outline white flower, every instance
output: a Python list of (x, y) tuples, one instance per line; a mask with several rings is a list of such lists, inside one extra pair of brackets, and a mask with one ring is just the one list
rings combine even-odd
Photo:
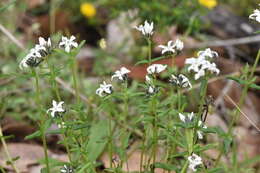
[(36, 44), (34, 48), (31, 49), (29, 54), (32, 56), (40, 58), (43, 57), (43, 54), (41, 54), (46, 52), (46, 48), (44, 46), (37, 44)]
[(177, 51), (181, 51), (183, 49), (184, 45), (184, 44), (181, 40), (177, 39), (176, 40), (174, 44), (172, 40), (170, 41), (168, 41), (167, 46), (163, 45), (160, 45), (157, 47), (162, 48), (162, 54), (167, 53), (165, 52), (175, 53)]
[(199, 58), (201, 55), (201, 57), (210, 58), (218, 57), (218, 53), (215, 51), (213, 51), (209, 48), (208, 48), (203, 51), (199, 51), (198, 54)]
[(113, 86), (110, 84), (106, 84), (106, 83), (104, 80), (102, 85), (101, 83), (100, 86), (96, 91), (96, 94), (100, 96), (101, 97), (105, 96), (103, 95), (104, 93), (107, 94), (111, 94), (113, 91)]
[(174, 46), (176, 50), (180, 51), (184, 48), (184, 44), (180, 39), (176, 39)]
[(146, 36), (147, 34), (147, 36), (151, 36), (153, 33), (153, 23), (152, 21), (150, 25), (146, 20), (144, 24), (144, 25), (135, 26), (135, 30), (136, 29), (141, 32), (142, 32), (142, 34)]
[(175, 44), (174, 46), (173, 41), (168, 41), (167, 46), (161, 45), (157, 46), (160, 48), (162, 48), (162, 54), (167, 53), (165, 52), (175, 53), (175, 48), (174, 50)]
[(78, 47), (78, 43), (74, 41), (76, 39), (75, 36), (73, 36), (73, 35), (69, 38), (62, 36), (62, 40), (59, 44), (59, 47), (64, 47), (66, 52), (68, 52), (68, 54), (73, 46), (75, 48)]
[(189, 165), (189, 169), (190, 169), (195, 172), (196, 171), (196, 167), (201, 164), (202, 164), (202, 160), (201, 157), (200, 157), (197, 155), (193, 153), (192, 155), (188, 157)]
[(192, 112), (187, 115), (184, 115), (180, 113), (179, 112), (179, 116), (180, 120), (184, 122), (185, 123), (189, 123), (193, 121), (194, 113)]
[(152, 79), (148, 76), (150, 75), (146, 75), (145, 78), (147, 83), (151, 83), (152, 81)]
[(251, 19), (255, 20), (260, 23), (260, 10), (257, 9), (253, 11), (255, 12), (249, 16), (249, 19)]
[(37, 57), (34, 55), (30, 53), (27, 55), (26, 55), (20, 63), (19, 66), (19, 67), (22, 71), (24, 68), (32, 67), (35, 67), (39, 65), (43, 60), (41, 57)]
[(49, 48), (51, 47), (51, 41), (49, 37), (47, 40), (46, 42), (45, 39), (43, 37), (39, 37), (39, 44), (44, 47)]
[(65, 111), (62, 106), (64, 102), (62, 101), (58, 103), (54, 100), (52, 102), (53, 107), (47, 110), (47, 113), (51, 111), (51, 116), (54, 118), (57, 114), (55, 113), (64, 113)]
[(188, 70), (189, 72), (191, 71), (195, 72), (195, 80), (199, 80), (198, 79), (206, 74), (206, 71), (208, 71), (212, 73), (214, 73), (218, 75), (220, 71), (219, 70), (216, 66), (216, 64), (211, 62), (205, 58), (207, 57), (211, 57), (209, 58), (216, 57), (217, 55), (217, 53), (208, 49), (207, 50), (199, 52), (199, 57), (197, 58), (190, 58), (186, 59), (185, 64), (189, 64)]
[(63, 173), (73, 173), (74, 172), (72, 167), (70, 166), (65, 165), (61, 168), (60, 172)]
[[(204, 123), (200, 120), (199, 122), (198, 120), (198, 127), (200, 128), (207, 129), (207, 126), (203, 124)], [(198, 130), (197, 133), (199, 139), (203, 139), (203, 132), (200, 130)]]
[(150, 95), (154, 94), (158, 92), (158, 88), (152, 85), (149, 85), (148, 90), (147, 88), (147, 93)]
[(117, 70), (113, 76), (112, 74), (111, 80), (115, 79), (113, 78), (117, 78), (122, 81), (123, 81), (127, 79), (127, 74), (130, 73), (130, 70), (126, 69), (128, 68), (122, 67), (121, 66), (120, 70)]
[(148, 74), (150, 74), (159, 73), (163, 71), (167, 68), (167, 65), (157, 64), (154, 64), (150, 65), (147, 69)]
[(205, 70), (204, 69), (200, 69), (195, 75), (194, 79), (197, 80), (201, 77), (203, 77), (205, 74)]
[(188, 78), (182, 74), (178, 74), (180, 75), (177, 77), (175, 75), (171, 75), (170, 82), (179, 86), (183, 88), (188, 88), (186, 87), (192, 88), (192, 86)]

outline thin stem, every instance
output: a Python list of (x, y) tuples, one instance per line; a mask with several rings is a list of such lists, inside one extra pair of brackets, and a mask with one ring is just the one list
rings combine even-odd
[(2, 144), (7, 157), (8, 161), (16, 173), (20, 173), (18, 169), (12, 159), (8, 150), (8, 148), (3, 135), (1, 125), (0, 127), (0, 136), (1, 142)]
[(47, 173), (50, 173), (49, 161), (48, 157), (47, 144), (45, 134), (44, 123), (45, 119), (43, 113), (42, 113), (40, 93), (39, 81), (39, 77), (37, 72), (33, 67), (32, 71), (33, 75), (35, 78), (36, 95), (36, 99), (37, 105), (40, 109), (41, 118), (40, 127), (41, 134), (44, 150), (45, 159), (47, 171)]
[(113, 136), (112, 127), (112, 119), (110, 114), (109, 117), (109, 135), (110, 133), (109, 137), (110, 135), (109, 140), (109, 152), (110, 164), (110, 168), (112, 168), (113, 164), (112, 165), (113, 161), (113, 154), (112, 141), (113, 139), (112, 134)]
[(75, 57), (71, 57), (73, 62), (72, 65), (73, 80), (73, 83), (76, 97), (77, 103), (78, 105), (80, 102), (80, 98), (78, 85), (77, 78), (78, 74), (77, 76), (77, 63), (76, 59), (73, 58)]
[(54, 89), (56, 96), (59, 102), (60, 100), (61, 102), (61, 99), (58, 86), (57, 84), (56, 77), (54, 69), (54, 65), (51, 65), (49, 61), (49, 56), (47, 56), (46, 59), (48, 66), (49, 69), (51, 74), (51, 79), (50, 77), (51, 81), (50, 79), (52, 86), (53, 90)]
[(53, 34), (55, 33), (55, 16), (56, 18), (55, 14), (56, 10), (55, 12), (55, 1), (53, 0), (51, 0), (50, 4), (51, 6), (49, 13), (50, 19), (50, 33)]
[(149, 38), (147, 38), (148, 44), (148, 59), (149, 65), (151, 65), (151, 61), (152, 63), (151, 59), (152, 45), (151, 39)]
[(158, 127), (157, 123), (158, 119), (157, 121), (156, 106), (156, 98), (157, 97), (153, 96), (151, 106), (151, 111), (153, 118), (154, 116), (153, 123), (153, 163), (157, 162), (156, 161), (157, 152), (158, 138)]

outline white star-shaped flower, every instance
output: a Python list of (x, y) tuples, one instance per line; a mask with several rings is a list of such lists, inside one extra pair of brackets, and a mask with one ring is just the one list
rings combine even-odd
[(197, 155), (193, 153), (192, 155), (188, 157), (189, 165), (189, 169), (190, 169), (195, 172), (197, 169), (196, 168), (197, 166), (202, 164), (202, 160), (201, 157), (200, 157)]
[(128, 68), (122, 67), (121, 66), (120, 70), (117, 70), (113, 76), (112, 74), (111, 80), (115, 79), (113, 78), (117, 78), (122, 81), (123, 81), (127, 79), (127, 74), (130, 73), (130, 70), (126, 69)]
[(63, 173), (73, 173), (73, 168), (70, 166), (65, 165), (61, 168), (60, 172)]
[(29, 54), (31, 54), (31, 56), (38, 57), (39, 58), (43, 57), (42, 52), (46, 52), (46, 48), (44, 46), (37, 44), (36, 44), (34, 48), (31, 49)]
[(112, 93), (113, 91), (113, 86), (110, 84), (106, 84), (106, 83), (104, 80), (102, 85), (101, 83), (100, 86), (96, 91), (96, 94), (100, 96), (101, 97), (105, 96), (103, 95), (104, 93), (108, 95)]
[(180, 39), (176, 39), (175, 43), (174, 44), (174, 48), (179, 51), (180, 51), (184, 48), (184, 44)]
[(181, 74), (180, 73), (178, 77), (174, 75), (171, 75), (169, 82), (170, 80), (170, 82), (183, 88), (188, 88), (186, 87), (192, 88), (192, 86), (189, 80), (185, 75)]
[(162, 49), (162, 52), (161, 53), (163, 54), (167, 52), (171, 53), (175, 53), (176, 52), (174, 48), (175, 46), (172, 40), (170, 41), (168, 41), (167, 46), (163, 45), (159, 45), (158, 47)]
[(249, 18), (255, 20), (260, 23), (260, 10), (256, 9), (255, 9), (253, 13), (253, 14), (250, 15)]
[(57, 103), (54, 99), (52, 102), (53, 107), (47, 110), (47, 114), (49, 112), (51, 112), (51, 115), (53, 118), (56, 117), (57, 113), (64, 113), (65, 111), (62, 106), (64, 103), (63, 101)]
[(64, 47), (66, 52), (70, 53), (68, 52), (70, 52), (72, 47), (74, 47), (74, 48), (78, 47), (78, 43), (74, 41), (76, 38), (76, 37), (72, 35), (70, 38), (69, 38), (62, 36), (62, 39), (60, 43), (59, 42), (59, 47)]
[[(198, 121), (198, 127), (200, 128), (207, 129), (207, 126), (203, 124), (203, 122), (202, 121)], [(198, 130), (197, 133), (199, 139), (203, 139), (203, 132), (200, 130)]]
[(148, 76), (150, 75), (146, 75), (145, 78), (145, 79), (147, 83), (151, 83), (152, 81), (152, 79)]
[(135, 26), (134, 28), (141, 32), (142, 32), (143, 35), (147, 36), (151, 36), (153, 33), (153, 23), (152, 21), (150, 25), (146, 20), (144, 24), (144, 25)]
[(184, 123), (188, 123), (192, 122), (194, 117), (194, 113), (192, 112), (190, 113), (186, 114), (188, 115), (184, 115), (180, 113), (179, 112), (179, 116), (180, 120), (184, 122)]
[(158, 89), (157, 87), (153, 85), (149, 85), (147, 89), (147, 93), (150, 95), (152, 95), (158, 92), (159, 91), (159, 87)]
[(48, 37), (47, 42), (43, 37), (39, 37), (39, 44), (44, 47), (49, 48), (51, 47), (51, 39), (49, 38)]
[(167, 65), (157, 64), (154, 64), (150, 65), (147, 69), (148, 74), (152, 74), (159, 73), (163, 71), (167, 68)]
[(199, 51), (198, 54), (199, 57), (211, 58), (218, 57), (218, 53), (215, 51), (213, 51), (209, 48), (208, 48), (203, 51)]

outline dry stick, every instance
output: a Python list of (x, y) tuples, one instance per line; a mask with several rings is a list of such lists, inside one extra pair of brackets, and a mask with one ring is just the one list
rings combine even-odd
[(13, 159), (11, 157), (10, 153), (9, 153), (7, 145), (4, 139), (4, 136), (3, 135), (1, 125), (0, 128), (0, 134), (1, 142), (3, 146), (5, 152), (8, 160), (10, 163), (10, 164), (16, 173), (20, 173), (15, 164), (13, 161)]
[(0, 30), (13, 42), (20, 48), (23, 49), (25, 49), (24, 45), (11, 34), (4, 26), (0, 24)]
[(229, 95), (225, 94), (225, 97), (223, 98), (227, 98), (237, 109), (252, 125), (258, 130), (259, 133), (260, 131), (260, 130), (254, 122), (244, 113), (234, 101)]
[(211, 47), (218, 47), (231, 46), (243, 44), (255, 43), (260, 41), (260, 35), (255, 35), (257, 36), (250, 36), (241, 38), (233, 39), (224, 40), (208, 41), (200, 43), (190, 46), (185, 47), (188, 49), (191, 48)]

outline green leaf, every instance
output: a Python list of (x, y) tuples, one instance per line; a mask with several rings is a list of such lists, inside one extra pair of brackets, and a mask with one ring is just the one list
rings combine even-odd
[(0, 13), (4, 12), (4, 11), (16, 2), (16, 0), (13, 0), (11, 1), (2, 7), (0, 7)]
[(232, 138), (226, 137), (223, 142), (224, 144), (224, 153), (227, 154), (231, 146), (232, 140)]
[(143, 64), (146, 64), (150, 61), (146, 60), (140, 60), (142, 61), (138, 61), (135, 65), (135, 66)]
[(252, 164), (257, 163), (259, 163), (260, 161), (260, 155), (255, 157), (254, 157), (250, 159), (246, 159), (245, 161), (241, 163), (241, 167), (245, 167)]
[(108, 120), (103, 120), (105, 121), (101, 121), (96, 124), (93, 125), (90, 130), (90, 134), (89, 139), (90, 139), (86, 147), (86, 150), (88, 154), (88, 160), (92, 162), (96, 160), (103, 151), (108, 141), (109, 131), (109, 124)]
[(26, 136), (25, 139), (26, 140), (28, 140), (36, 138), (41, 136), (41, 132), (38, 130), (39, 131), (35, 131), (35, 132), (31, 134)]
[(224, 169), (219, 167), (220, 168), (213, 168), (207, 171), (209, 173), (220, 173), (224, 172)]
[[(162, 59), (166, 58), (166, 56), (161, 56), (159, 57), (153, 58), (151, 61), (151, 63), (157, 61), (161, 60)], [(138, 61), (135, 65), (135, 66), (138, 65), (143, 64), (147, 64), (150, 62), (147, 60), (140, 60), (142, 61)]]
[(178, 169), (176, 167), (171, 164), (164, 163), (158, 162), (156, 163), (154, 163), (154, 168), (159, 168), (170, 171), (175, 171)]
[[(242, 85), (247, 85), (248, 83), (248, 81), (240, 79), (241, 78), (233, 77), (227, 77), (227, 79), (233, 80)], [(249, 87), (251, 88), (260, 90), (260, 86), (255, 84), (250, 84)]]
[(14, 135), (11, 135), (7, 136), (0, 136), (0, 140), (3, 139), (5, 140), (10, 139), (16, 137)]

